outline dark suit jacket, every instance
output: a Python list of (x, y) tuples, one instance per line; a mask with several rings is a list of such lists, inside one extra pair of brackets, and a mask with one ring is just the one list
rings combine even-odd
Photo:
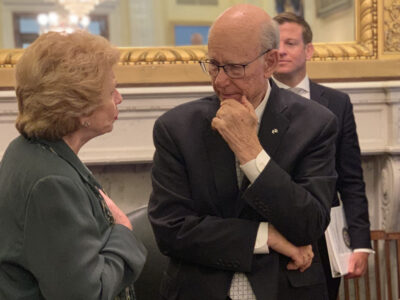
[[(361, 157), (352, 105), (348, 95), (344, 93), (318, 84), (310, 80), (310, 98), (323, 105), (333, 112), (336, 116), (338, 121), (338, 135), (336, 141), (336, 170), (338, 175), (337, 186), (337, 190), (343, 203), (351, 241), (351, 248), (371, 248), (370, 233), (370, 226), (368, 212), (368, 205), (365, 193), (365, 185), (363, 179), (363, 171), (361, 165)], [(337, 194), (333, 206), (339, 205)]]
[(68, 146), (62, 141), (53, 142), (28, 140), (20, 135), (8, 146), (0, 166), (0, 299), (15, 300), (58, 299), (113, 299), (118, 292), (138, 277), (144, 263), (146, 251), (140, 241), (136, 239), (130, 230), (121, 225), (109, 225), (102, 207), (97, 189), (99, 185), (88, 170)]
[(254, 255), (253, 252), (259, 221), (269, 221), (288, 239), (299, 246), (313, 243), (322, 236), (329, 221), (330, 206), (334, 194), (336, 178), (334, 167), (336, 128), (336, 119), (333, 114), (323, 107), (287, 91), (278, 88), (271, 81), (272, 89), (260, 126), (259, 135), (262, 146), (272, 158), (253, 184), (243, 191), (238, 189), (234, 155), (219, 133), (211, 129), (211, 121), (221, 104), (216, 96), (208, 97), (176, 107), (159, 118), (154, 126), (154, 140), (156, 148), (152, 173), (153, 190), (149, 203), (149, 216), (160, 250), (172, 258), (162, 283), (161, 294), (165, 299), (218, 300), (226, 299), (234, 272), (245, 272), (258, 299), (324, 299), (324, 277), (317, 250), (313, 265), (304, 272), (285, 270), (288, 259), (271, 250), (270, 254)]

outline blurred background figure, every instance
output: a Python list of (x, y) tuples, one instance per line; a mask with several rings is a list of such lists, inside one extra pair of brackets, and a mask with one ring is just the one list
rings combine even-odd
[(295, 13), (296, 15), (303, 16), (304, 9), (303, 8), (303, 4), (302, 0), (275, 0), (276, 10), (278, 14), (283, 12), (288, 11)]
[(203, 45), (203, 36), (199, 33), (196, 32), (191, 35), (191, 45)]

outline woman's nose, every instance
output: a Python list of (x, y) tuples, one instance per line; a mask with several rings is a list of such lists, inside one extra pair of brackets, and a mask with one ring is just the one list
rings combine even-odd
[(116, 88), (114, 95), (114, 101), (117, 105), (121, 103), (122, 103), (123, 100), (122, 96)]

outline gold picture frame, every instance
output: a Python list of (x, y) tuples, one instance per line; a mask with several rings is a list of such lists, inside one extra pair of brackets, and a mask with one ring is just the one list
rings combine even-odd
[[(398, 29), (400, 25), (400, 0), (355, 0), (356, 26), (356, 38), (354, 42), (334, 43), (314, 43), (315, 51), (314, 56), (308, 64), (308, 71), (311, 78), (318, 81), (338, 81), (391, 80), (400, 79), (400, 33)], [(201, 70), (198, 61), (207, 55), (207, 46), (179, 46), (181, 47), (120, 48), (121, 54), (120, 63), (116, 69), (116, 73), (119, 84), (126, 86), (178, 85), (200, 85), (209, 84), (209, 78)], [(12, 88), (14, 84), (13, 68), (24, 50), (20, 49), (2, 49), (0, 53), (0, 88)]]

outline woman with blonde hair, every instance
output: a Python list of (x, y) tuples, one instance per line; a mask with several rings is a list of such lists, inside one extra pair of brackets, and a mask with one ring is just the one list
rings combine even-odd
[(16, 66), (16, 92), (19, 112), (16, 126), (21, 135), (11, 142), (4, 155), (0, 167), (0, 299), (14, 300), (31, 299), (134, 299), (133, 282), (140, 273), (145, 261), (146, 251), (142, 243), (135, 238), (128, 218), (103, 191), (100, 185), (76, 155), (84, 144), (95, 137), (111, 131), (118, 116), (117, 106), (123, 99), (117, 90), (113, 67), (118, 62), (119, 53), (106, 39), (81, 31), (69, 34), (51, 32), (41, 36), (27, 48)]

